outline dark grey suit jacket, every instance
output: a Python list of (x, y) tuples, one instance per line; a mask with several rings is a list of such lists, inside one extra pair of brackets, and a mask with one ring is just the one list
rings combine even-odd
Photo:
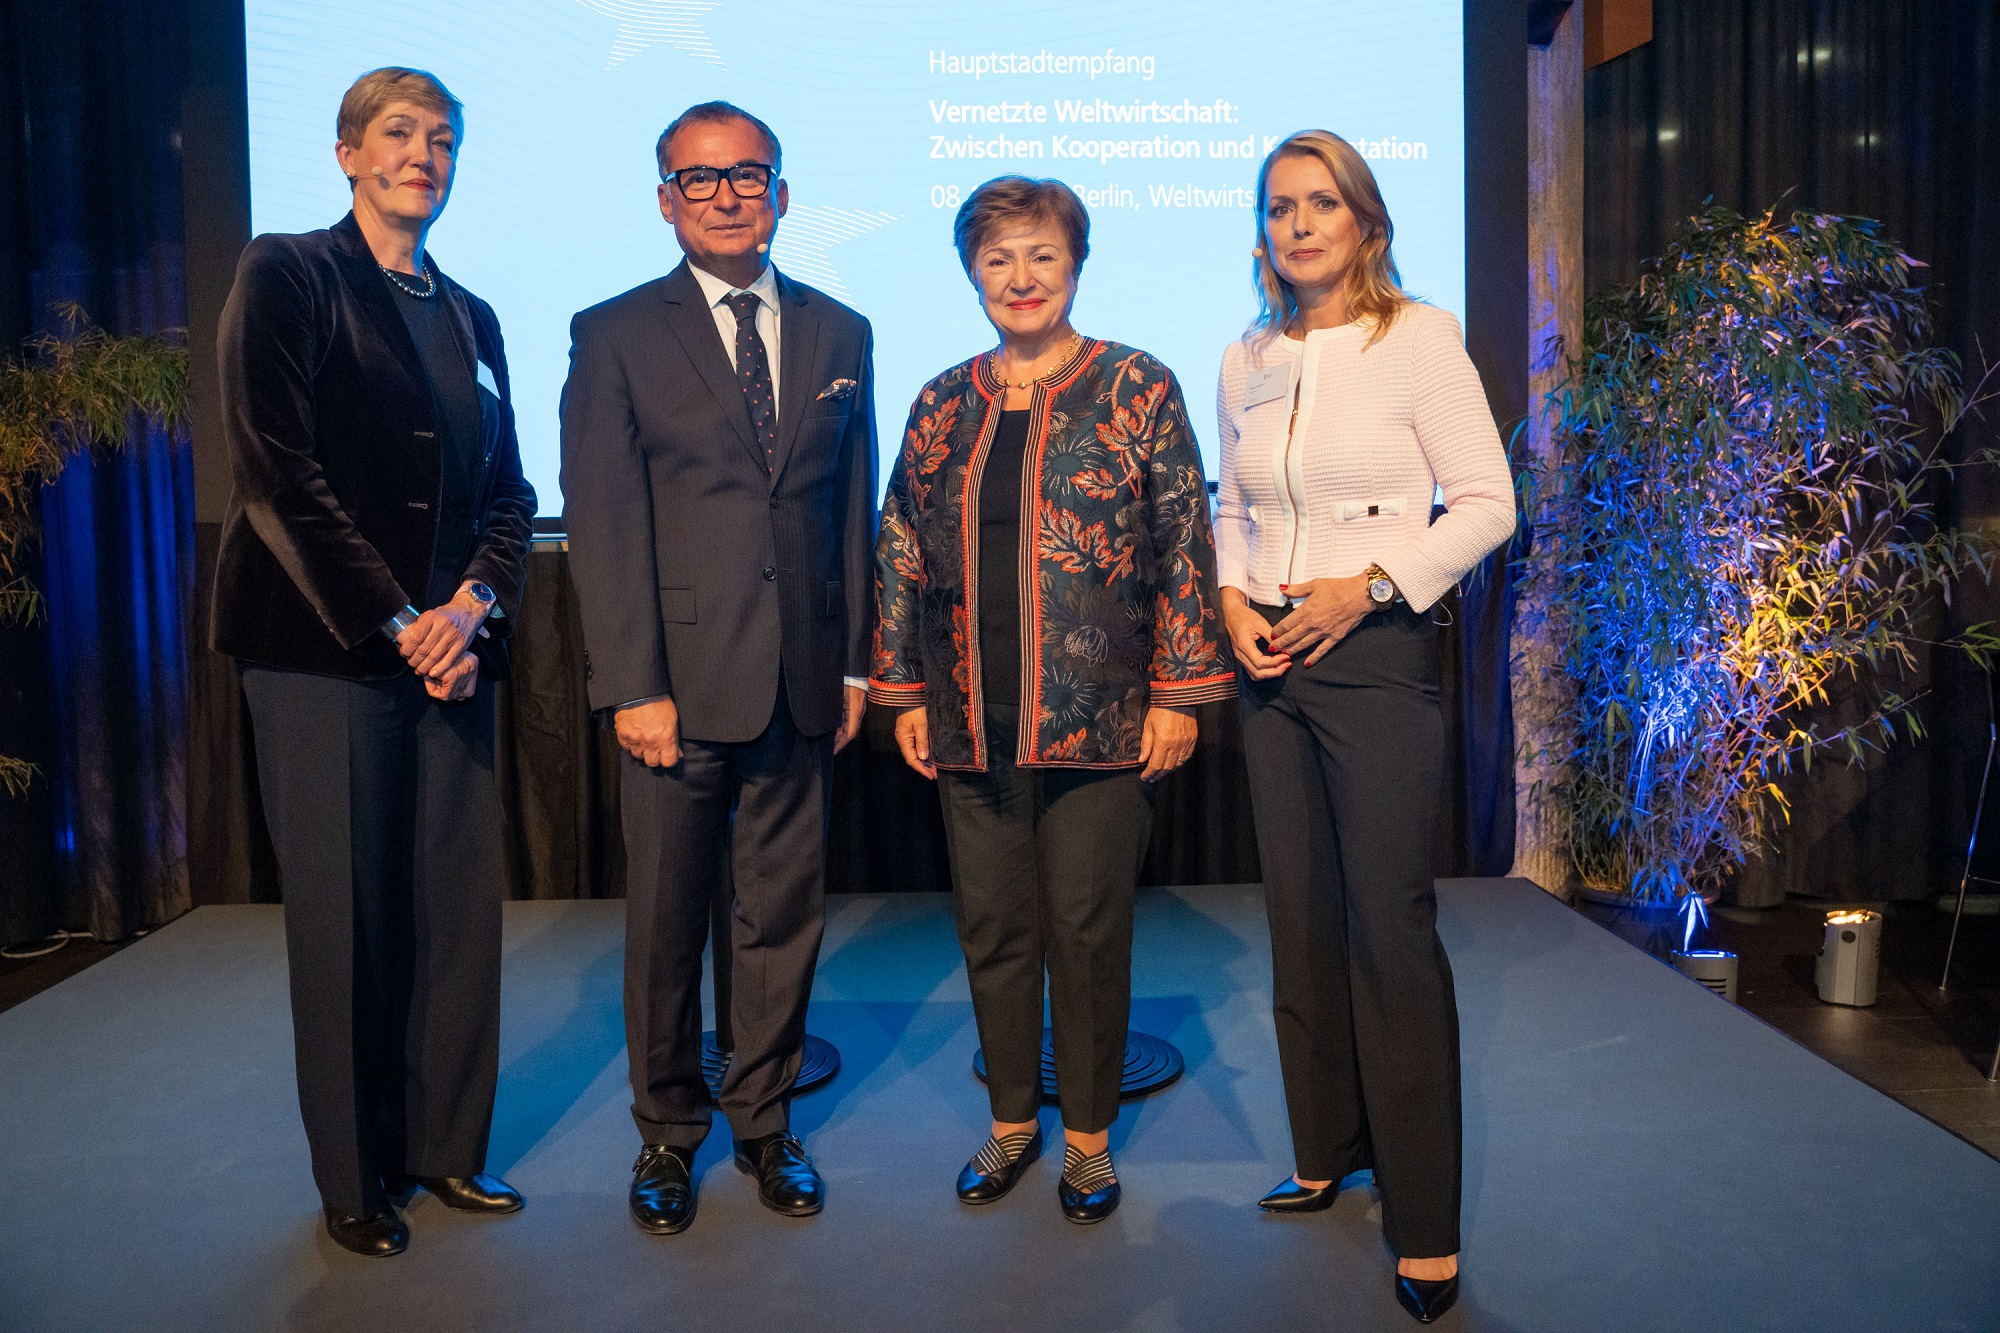
[(572, 575), (581, 610), (592, 709), (668, 694), (677, 702), (683, 739), (724, 743), (753, 741), (772, 720), (781, 665), (795, 724), (808, 736), (824, 735), (840, 724), (843, 676), (866, 677), (873, 628), (872, 561), (876, 491), (871, 328), (862, 316), (814, 289), (778, 276), (781, 301), (778, 431), (775, 466), (766, 472), (743, 393), (697, 282), (684, 263), (667, 275), (578, 314), (573, 320), (571, 365), (562, 400), (562, 482)]

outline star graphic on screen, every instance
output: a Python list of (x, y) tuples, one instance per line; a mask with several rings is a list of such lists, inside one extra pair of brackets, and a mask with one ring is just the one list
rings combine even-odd
[(576, 0), (586, 8), (616, 20), (618, 27), (605, 68), (610, 69), (656, 43), (665, 43), (686, 54), (726, 70), (726, 64), (703, 28), (701, 17), (720, 6), (721, 0)]
[(786, 275), (799, 279), (844, 302), (852, 299), (828, 253), (835, 246), (899, 220), (898, 215), (828, 206), (799, 205), (789, 208), (773, 242), (772, 257)]

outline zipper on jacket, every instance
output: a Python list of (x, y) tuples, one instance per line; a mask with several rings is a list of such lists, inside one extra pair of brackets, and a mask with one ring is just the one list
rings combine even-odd
[(1293, 487), (1291, 472), (1291, 453), (1301, 402), (1305, 364), (1302, 356), (1299, 379), (1294, 388), (1294, 394), (1282, 461), (1286, 498), (1292, 510), (1292, 538), (1286, 566), (1287, 588), (1294, 578), (1299, 536), (1302, 526), (1301, 516)]

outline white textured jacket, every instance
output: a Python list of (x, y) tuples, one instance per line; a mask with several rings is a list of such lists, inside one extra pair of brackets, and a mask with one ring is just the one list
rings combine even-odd
[[(1425, 611), (1513, 532), (1516, 509), (1508, 461), (1456, 318), (1442, 309), (1413, 302), (1404, 307), (1381, 340), (1364, 348), (1373, 326), (1365, 322), (1268, 341), (1255, 352), (1246, 338), (1230, 346), (1224, 355), (1218, 397), (1221, 464), (1216, 541), (1219, 583), (1268, 606), (1286, 604), (1278, 585), (1359, 574), (1379, 563), (1414, 610)], [(1433, 497), (1440, 488), (1446, 512), (1431, 524)]]

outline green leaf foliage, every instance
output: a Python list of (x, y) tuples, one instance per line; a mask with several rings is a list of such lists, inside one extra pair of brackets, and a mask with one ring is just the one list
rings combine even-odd
[[(25, 559), (38, 536), (37, 505), (41, 488), (57, 477), (70, 457), (94, 446), (121, 447), (150, 419), (176, 431), (184, 425), (188, 408), (188, 357), (179, 335), (115, 337), (89, 324), (81, 309), (71, 304), (60, 309), (64, 330), (29, 341), (22, 357), (0, 360), (0, 624), (26, 622), (41, 614), (42, 596), (24, 571)], [(33, 775), (32, 765), (0, 755), (0, 789), (18, 796)]]
[[(1976, 534), (1941, 528), (1926, 497), (1950, 467), (1940, 443), (1972, 406), (1950, 352), (1930, 346), (1931, 314), (1912, 261), (1868, 219), (1806, 214), (1747, 218), (1714, 207), (1691, 219), (1634, 283), (1586, 305), (1582, 349), (1551, 399), (1555, 461), (1523, 482), (1538, 546), (1523, 572), (1549, 592), (1555, 638), (1571, 688), (1566, 731), (1576, 739), (1555, 790), (1570, 858), (1585, 885), (1654, 902), (1715, 888), (1789, 815), (1777, 778), (1823, 749), (1855, 761), (1918, 725), (1912, 702), (1883, 688), (1880, 669), (1915, 666), (1920, 613), (1966, 574), (1990, 575), (1990, 550)], [(1810, 720), (1836, 678), (1852, 680), (1864, 697), (1864, 719), (1825, 735)], [(1989, 626), (1972, 626), (1952, 642), (1981, 658), (2000, 646)]]

